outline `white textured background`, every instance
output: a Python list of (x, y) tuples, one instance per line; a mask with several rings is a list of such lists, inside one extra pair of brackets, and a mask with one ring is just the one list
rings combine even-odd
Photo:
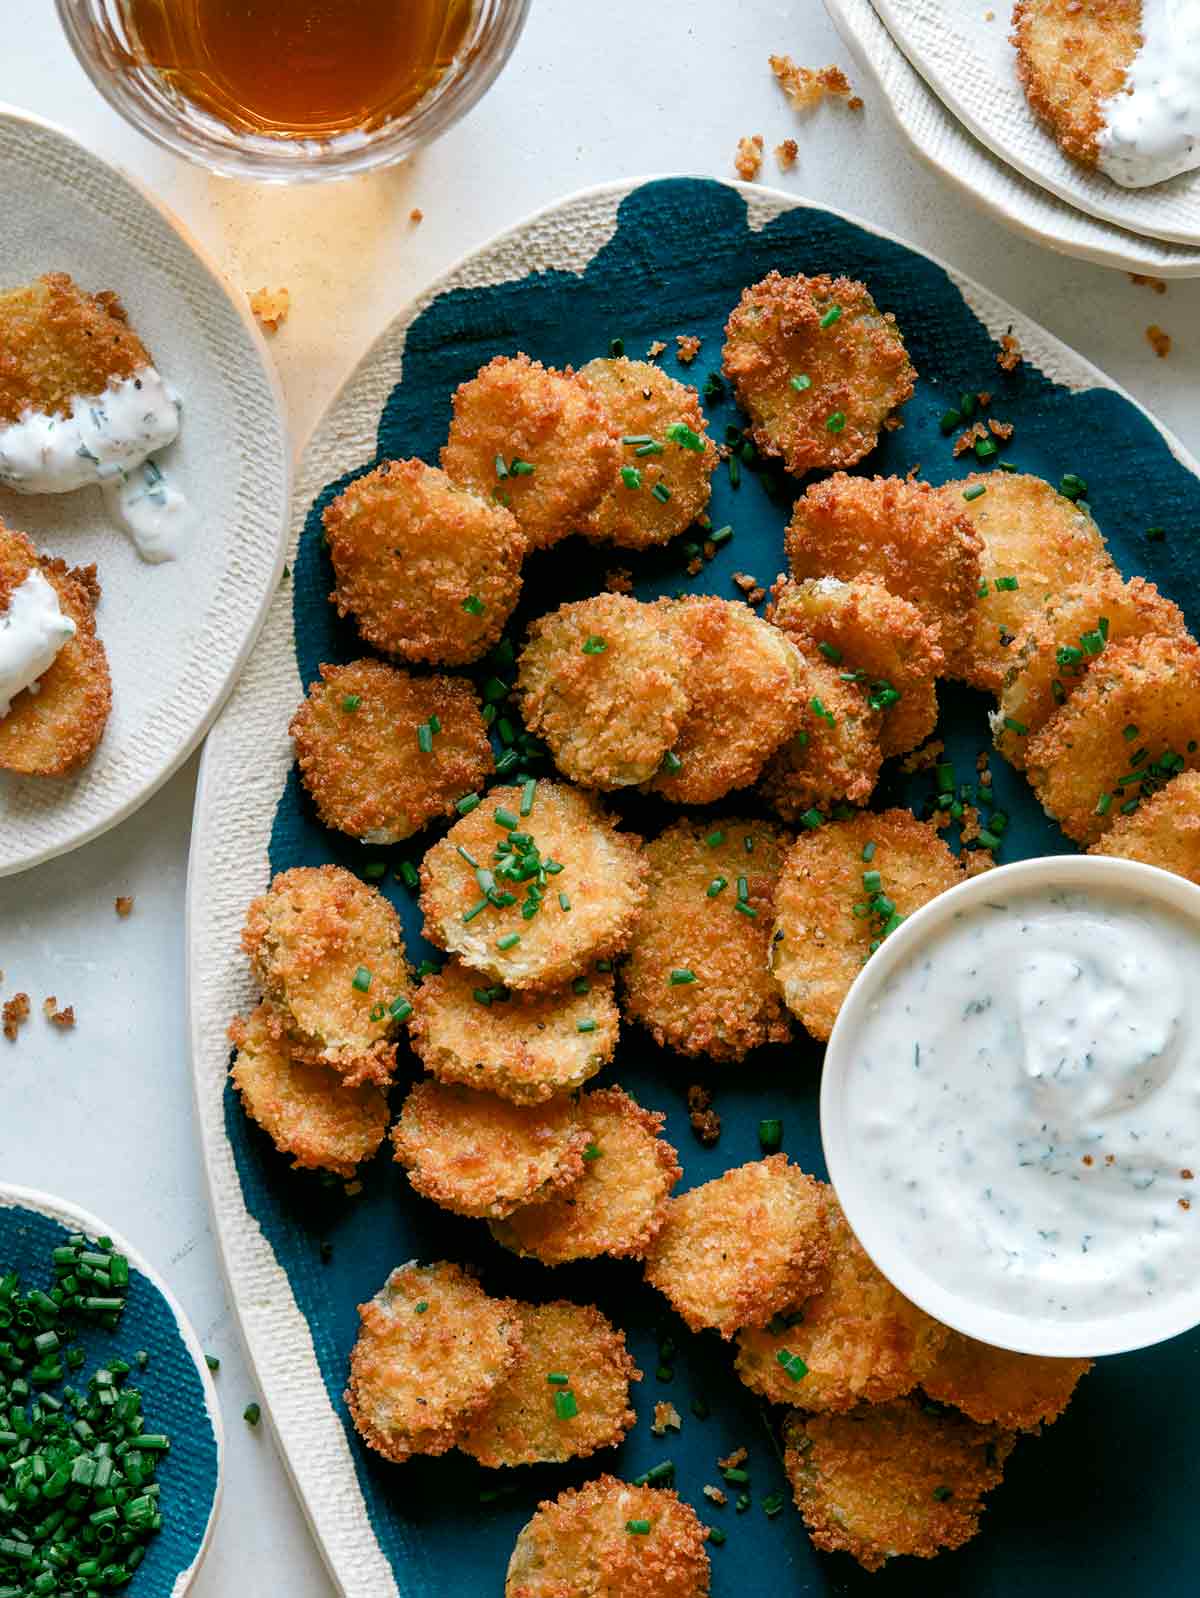
[[(152, 185), (245, 288), (286, 283), (293, 293), (292, 318), (273, 343), (298, 442), (387, 317), (457, 257), (529, 211), (585, 184), (671, 169), (728, 175), (737, 136), (761, 131), (768, 147), (793, 133), (802, 146), (796, 168), (770, 181), (854, 211), (937, 253), (1020, 307), (1111, 373), (1200, 453), (1200, 283), (1176, 284), (1161, 298), (1115, 274), (1049, 255), (983, 218), (902, 150), (880, 106), (855, 117), (832, 105), (800, 123), (768, 77), (766, 54), (783, 50), (810, 66), (848, 59), (816, 0), (694, 0), (690, 7), (535, 0), (523, 43), (491, 94), (442, 144), (395, 172), (337, 187), (292, 192), (243, 186), (186, 168), (139, 139), (92, 93), (58, 35), (50, 0), (5, 0), (0, 97), (57, 120)], [(183, 1010), (183, 894), (195, 761), (135, 818), (82, 852), (0, 885), (0, 959), (5, 994), (24, 986), (35, 1001), (52, 992), (79, 1011), (75, 1034), (53, 1035), (36, 1012), (15, 1048), (0, 1040), (0, 1176), (51, 1189), (103, 1214), (129, 1235), (170, 1280), (208, 1348), (218, 1353), (230, 1438), (225, 1506), (211, 1556), (194, 1589), (198, 1598), (328, 1598), (331, 1589), (262, 1425), (252, 1434), (239, 1419), (251, 1391), (220, 1278), (195, 1140)], [(1143, 334), (1155, 320), (1176, 337), (1172, 357), (1156, 361)], [(111, 899), (120, 892), (138, 897), (131, 921), (117, 921)], [(419, 227), (407, 221), (414, 205), (426, 213)]]

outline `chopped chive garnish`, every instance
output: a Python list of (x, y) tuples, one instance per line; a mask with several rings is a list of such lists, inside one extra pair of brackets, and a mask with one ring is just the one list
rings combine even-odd
[(642, 475), (640, 470), (635, 467), (623, 466), (621, 470), (622, 482), (627, 489), (634, 490), (640, 489), (642, 485)]
[(503, 936), (497, 940), (496, 946), (499, 951), (504, 952), (515, 947), (520, 941), (520, 934), (514, 932)]
[(842, 651), (833, 644), (823, 640), (818, 645), (819, 652), (829, 661), (834, 664), (840, 664), (843, 658)]
[(834, 433), (840, 433), (846, 425), (846, 417), (844, 412), (836, 409), (827, 419), (825, 425), (827, 431)]
[(578, 1405), (574, 1394), (570, 1389), (558, 1391), (554, 1395), (554, 1406), (557, 1419), (566, 1421), (575, 1418), (578, 1414)]
[(719, 847), (724, 841), (725, 837), (725, 833), (719, 829), (708, 834), (705, 839), (706, 844), (711, 848)]
[(691, 984), (697, 980), (695, 973), (690, 968), (677, 968), (670, 971), (669, 985), (674, 986)]
[(502, 454), (497, 454), (494, 459), (495, 474), (498, 479), (502, 480), (508, 477), (508, 469)]
[(587, 655), (597, 655), (606, 651), (607, 645), (605, 639), (597, 635), (591, 635), (583, 641), (582, 652)]
[(758, 1128), (758, 1135), (760, 1147), (765, 1154), (773, 1153), (781, 1148), (783, 1134), (783, 1124), (780, 1118), (767, 1118), (760, 1120)]
[(357, 694), (346, 694), (342, 700), (342, 709), (347, 712), (355, 712), (360, 708), (362, 701), (361, 696)]
[(693, 429), (683, 422), (676, 422), (668, 426), (665, 430), (665, 438), (681, 447), (694, 452), (705, 452), (705, 442)]
[(947, 436), (962, 424), (963, 418), (961, 412), (954, 408), (949, 408), (942, 415), (939, 421), (939, 426), (942, 433)]
[(878, 893), (882, 887), (882, 876), (878, 870), (870, 870), (862, 874), (862, 881), (864, 889), (871, 894)]
[(671, 497), (671, 492), (664, 483), (660, 481), (654, 485), (651, 491), (652, 497), (661, 503), (667, 503)]
[(425, 753), (431, 753), (433, 746), (433, 734), (427, 723), (422, 723), (417, 729), (417, 739), (420, 752)]
[(565, 891), (560, 891), (557, 896), (561, 911), (568, 912), (571, 908), (571, 902), (568, 895)]
[(978, 438), (974, 444), (974, 454), (978, 460), (985, 460), (998, 453), (998, 446), (992, 438)]
[(733, 526), (728, 524), (711, 532), (708, 541), (718, 548), (732, 539), (734, 532)]
[(989, 596), (989, 582), (985, 579), (981, 581), (977, 590), (977, 597), (981, 598)]
[(739, 487), (741, 472), (739, 460), (737, 456), (731, 454), (728, 459), (727, 464), (730, 486), (735, 489)]
[(870, 841), (863, 846), (861, 859), (868, 864), (873, 860), (876, 850), (876, 844), (872, 841)]
[(387, 867), (386, 863), (381, 861), (373, 861), (366, 864), (363, 868), (362, 874), (367, 880), (378, 881), (386, 875)]
[(1026, 724), (1015, 718), (1007, 716), (1003, 718), (1003, 726), (1019, 736), (1026, 736), (1029, 730)]
[(738, 900), (735, 904), (735, 910), (739, 913), (749, 919), (757, 919), (759, 911), (744, 900)]
[(586, 1161), (591, 1162), (602, 1157), (602, 1150), (594, 1142), (588, 1144), (583, 1151), (582, 1158)]
[(255, 1402), (250, 1402), (243, 1411), (243, 1418), (247, 1424), (253, 1427), (258, 1425), (261, 1417), (261, 1410), (259, 1404)]
[(825, 819), (819, 810), (814, 807), (803, 813), (799, 818), (802, 825), (811, 830), (815, 830), (823, 824)]
[(510, 476), (523, 476), (532, 475), (535, 470), (534, 464), (519, 458), (514, 457), (509, 466)]
[(220, 1358), (216, 1355), (205, 1353), (205, 1362), (210, 1371), (214, 1372), (219, 1371), (221, 1363)]
[(648, 1535), (651, 1530), (651, 1522), (647, 1519), (632, 1519), (626, 1522), (626, 1529), (629, 1534), (634, 1535)]
[(462, 603), (463, 610), (474, 616), (479, 616), (485, 613), (486, 605), (477, 595), (471, 594)]
[(800, 1382), (808, 1373), (808, 1366), (802, 1358), (786, 1349), (779, 1349), (776, 1354), (776, 1361), (793, 1382)]
[(948, 1486), (944, 1485), (938, 1485), (932, 1491), (932, 1495), (935, 1500), (942, 1502), (950, 1499), (953, 1495), (952, 1489)]
[(519, 825), (519, 818), (506, 808), (501, 806), (496, 809), (494, 813), (495, 824), (510, 833), (516, 830)]
[(980, 497), (986, 493), (986, 485), (980, 484), (975, 484), (962, 491), (962, 496), (965, 501), (972, 501)]
[(590, 1018), (583, 1018), (576, 1021), (576, 1032), (582, 1034), (586, 1034), (594, 1032), (597, 1028), (597, 1024), (595, 1020)]
[(1138, 737), (1139, 729), (1135, 724), (1128, 724), (1123, 729), (1122, 735), (1126, 742), (1131, 742)]
[(405, 1020), (412, 1014), (413, 1006), (407, 998), (401, 995), (396, 997), (388, 1007), (388, 1012), (393, 1019), (399, 1022)]
[(520, 806), (520, 816), (527, 816), (532, 812), (536, 788), (536, 779), (528, 778), (522, 786), (522, 796)]
[(806, 374), (796, 374), (790, 380), (791, 386), (798, 392), (804, 392), (812, 386), (812, 380), (810, 376)]
[(428, 1311), (429, 1305), (427, 1300), (419, 1300), (414, 1306), (414, 1313), (419, 1314), (423, 1314)]
[(784, 1507), (786, 1500), (782, 1493), (773, 1493), (762, 1500), (762, 1509), (768, 1518), (774, 1518)]
[(706, 896), (710, 898), (715, 898), (728, 885), (727, 880), (724, 876), (718, 876), (711, 881), (706, 891)]
[(826, 329), (834, 325), (840, 318), (842, 314), (842, 310), (841, 306), (833, 303), (820, 319), (820, 328)]
[(1113, 800), (1113, 796), (1111, 792), (1102, 792), (1094, 809), (1094, 814), (1102, 816), (1106, 814), (1111, 806)]
[(723, 1546), (727, 1539), (727, 1535), (725, 1531), (719, 1527), (713, 1526), (708, 1526), (708, 1542), (716, 1546)]
[(682, 768), (683, 763), (679, 756), (669, 749), (664, 755), (661, 763), (662, 769), (670, 775), (676, 775)]
[(1160, 526), (1156, 526), (1147, 529), (1145, 535), (1147, 541), (1163, 541), (1166, 536), (1166, 529)]
[(1003, 576), (994, 579), (994, 585), (997, 591), (1017, 591), (1019, 587), (1019, 582), (1017, 576)]
[(455, 807), (460, 816), (465, 816), (472, 812), (482, 802), (477, 794), (468, 794), (458, 800)]
[(636, 457), (643, 457), (660, 454), (664, 453), (664, 446), (657, 442), (652, 441), (639, 445), (635, 450)]
[(1088, 483), (1076, 474), (1068, 472), (1061, 477), (1058, 491), (1068, 499), (1077, 500), (1087, 495), (1088, 489)]
[(364, 966), (360, 965), (356, 970), (351, 985), (354, 990), (365, 993), (369, 990), (372, 979), (372, 972)]
[(960, 397), (958, 408), (963, 418), (968, 419), (974, 415), (976, 407), (976, 399), (973, 393), (963, 393)]
[(749, 1472), (741, 1467), (729, 1466), (722, 1470), (723, 1477), (726, 1482), (736, 1485), (747, 1485), (750, 1480)]
[(475, 902), (462, 916), (461, 919), (464, 925), (468, 924), (472, 921), (488, 907), (490, 900), (486, 896)]

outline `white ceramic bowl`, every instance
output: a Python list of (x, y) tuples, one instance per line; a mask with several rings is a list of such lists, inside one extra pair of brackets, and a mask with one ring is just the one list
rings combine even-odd
[(823, 1147), (831, 1181), (850, 1226), (879, 1270), (909, 1299), (938, 1320), (967, 1335), (994, 1346), (1030, 1354), (1087, 1357), (1119, 1353), (1152, 1345), (1200, 1325), (1200, 1281), (1147, 1307), (1086, 1319), (1056, 1320), (995, 1307), (954, 1290), (928, 1260), (904, 1247), (866, 1177), (864, 1155), (850, 1132), (847, 1114), (848, 1089), (854, 1074), (864, 1018), (898, 968), (939, 936), (955, 916), (997, 896), (1066, 887), (1134, 893), (1188, 918), (1200, 938), (1200, 889), (1181, 876), (1113, 856), (1045, 856), (994, 869), (950, 889), (905, 920), (862, 969), (840, 1010), (827, 1050), (821, 1087), (820, 1116)]

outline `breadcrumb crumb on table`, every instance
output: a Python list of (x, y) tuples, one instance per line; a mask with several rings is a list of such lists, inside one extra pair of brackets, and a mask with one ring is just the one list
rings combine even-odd
[(290, 292), (285, 286), (272, 290), (264, 287), (250, 294), (249, 302), (252, 313), (266, 332), (275, 333), (287, 318), (290, 310)]
[(409, 214), (409, 221), (415, 225), (420, 224), (424, 219), (424, 213), (422, 209), (418, 208), (413, 208)]
[(791, 169), (795, 164), (798, 157), (799, 149), (798, 142), (793, 138), (788, 138), (776, 146), (774, 152), (780, 169), (785, 171)]
[(761, 169), (763, 157), (763, 139), (761, 135), (742, 136), (738, 142), (734, 160), (735, 171), (743, 181), (752, 182), (756, 180)]
[(997, 365), (1005, 372), (1014, 372), (1020, 363), (1021, 357), (1019, 340), (1011, 332), (1001, 336), (999, 341), (1000, 347), (996, 357)]
[(678, 347), (678, 358), (681, 364), (690, 365), (694, 360), (699, 352), (702, 345), (702, 339), (695, 335), (676, 335), (675, 340)]
[(715, 1504), (722, 1507), (728, 1503), (728, 1496), (723, 1490), (711, 1484), (705, 1484), (702, 1490), (705, 1497)]
[(1128, 275), (1131, 282), (1136, 285), (1150, 287), (1155, 294), (1165, 294), (1167, 290), (1167, 285), (1166, 281), (1158, 277), (1132, 272)]
[(73, 1007), (69, 1006), (60, 1009), (56, 996), (50, 995), (43, 1000), (43, 1014), (52, 1024), (61, 1029), (66, 1030), (73, 1028), (77, 1024)]
[(122, 895), (114, 898), (114, 909), (118, 917), (127, 918), (133, 911), (135, 900), (133, 895)]
[(665, 352), (667, 346), (664, 340), (653, 340), (647, 349), (646, 356), (647, 359), (655, 359)]
[(862, 98), (853, 94), (852, 87), (843, 70), (835, 65), (814, 69), (799, 66), (787, 55), (770, 55), (769, 62), (772, 72), (794, 108), (799, 111), (811, 111), (827, 97), (844, 99), (849, 110), (862, 109)]
[(1170, 353), (1172, 346), (1172, 338), (1157, 324), (1150, 324), (1145, 331), (1145, 335), (1158, 358), (1165, 359)]
[(4, 1036), (10, 1041), (16, 1042), (20, 1026), (27, 1020), (30, 1013), (30, 1002), (28, 994), (19, 991), (9, 1000), (5, 1002), (0, 1013)]
[(691, 1084), (687, 1090), (687, 1100), (690, 1124), (695, 1135), (703, 1146), (712, 1146), (719, 1140), (721, 1129), (720, 1115), (712, 1106), (712, 1093), (701, 1084)]
[(682, 1419), (674, 1405), (669, 1401), (663, 1401), (655, 1404), (653, 1421), (650, 1428), (653, 1434), (657, 1436), (663, 1436), (669, 1428), (679, 1433), (682, 1427)]

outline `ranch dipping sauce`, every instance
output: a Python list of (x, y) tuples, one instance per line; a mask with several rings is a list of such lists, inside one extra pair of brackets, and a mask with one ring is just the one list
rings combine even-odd
[(1099, 106), (1104, 125), (1099, 134), (1098, 168), (1124, 187), (1148, 187), (1200, 165), (1200, 0), (1143, 0), (1141, 26), (1142, 44), (1127, 69), (1122, 89)]
[(47, 672), (63, 646), (76, 632), (75, 623), (62, 612), (56, 591), (35, 566), (10, 593), (7, 607), (0, 612), (0, 720), (9, 714), (12, 700), (25, 689), (34, 689), (38, 679)]
[(1200, 929), (1183, 911), (1112, 880), (1087, 887), (1010, 888), (970, 901), (901, 961), (863, 1012), (844, 1082), (844, 1135), (861, 1195), (874, 1211), (873, 1224), (946, 1292), (999, 1312), (1061, 1322), (1093, 1320), (1146, 1309), (1200, 1283), (1200, 1099)]

